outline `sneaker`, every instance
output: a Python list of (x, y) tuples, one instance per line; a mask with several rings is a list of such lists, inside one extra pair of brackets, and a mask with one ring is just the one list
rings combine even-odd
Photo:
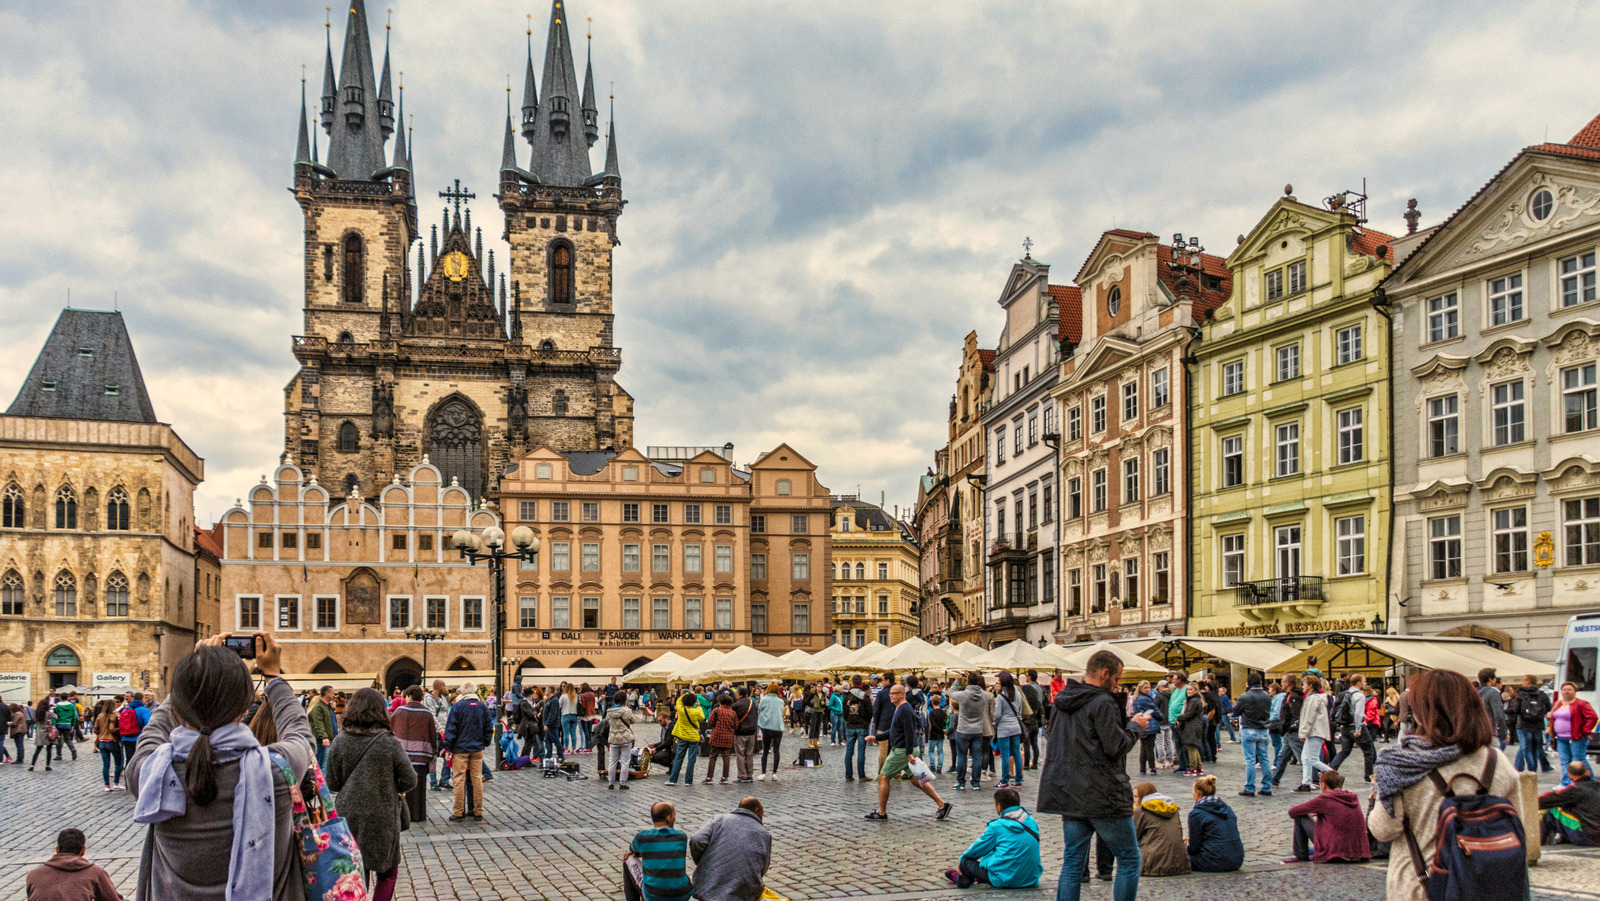
[(471, 818), (475, 821), (482, 821), (484, 818), (482, 814), (473, 814)]
[(1257, 797), (1271, 797), (1273, 793), (1269, 790), (1262, 790), (1257, 792)]
[(1256, 792), (1248, 790), (1242, 790), (1237, 794), (1241, 797), (1256, 797)]
[(103, 792), (108, 792), (112, 791), (112, 787), (108, 784), (103, 786)]
[(936, 815), (936, 819), (941, 820), (945, 820), (953, 809), (953, 803), (949, 802), (945, 802), (940, 808)]
[(607, 788), (614, 791), (617, 787), (617, 785), (613, 783), (608, 783)]
[(967, 787), (963, 784), (958, 784), (955, 788), (956, 791), (965, 791)]
[(779, 775), (775, 772), (769, 775), (770, 781), (777, 781)]
[(674, 781), (669, 781), (664, 784), (667, 786), (675, 786), (678, 784)]
[(466, 819), (466, 815), (453, 815), (448, 818), (450, 822), (458, 822)]
[(757, 781), (765, 781), (767, 777), (765, 773), (761, 773), (756, 777)]
[(1312, 787), (1307, 784), (1301, 784), (1292, 790), (1296, 793), (1309, 793), (1313, 791)]
[(887, 815), (877, 810), (873, 810), (862, 818), (866, 820), (874, 820), (879, 821), (888, 819)]
[(630, 785), (624, 783), (619, 786), (620, 790), (626, 791), (630, 789)]
[(959, 885), (960, 874), (958, 869), (946, 869), (944, 872), (945, 877), (953, 884)]
[(702, 784), (711, 784), (712, 780), (710, 777), (703, 779)]

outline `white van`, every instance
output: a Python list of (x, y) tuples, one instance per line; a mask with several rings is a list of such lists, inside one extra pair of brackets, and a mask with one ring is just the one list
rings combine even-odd
[[(1587, 701), (1600, 710), (1600, 612), (1576, 615), (1569, 620), (1557, 665), (1556, 689), (1569, 680), (1577, 685), (1577, 696)], [(1591, 739), (1591, 754), (1595, 751), (1596, 742)]]

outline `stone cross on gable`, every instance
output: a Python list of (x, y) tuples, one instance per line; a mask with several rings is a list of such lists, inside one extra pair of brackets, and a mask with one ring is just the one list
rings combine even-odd
[(1025, 251), (1025, 258), (1031, 257), (1031, 248), (1034, 242), (1032, 242), (1031, 237), (1025, 237), (1023, 244)]
[(443, 191), (439, 192), (439, 196), (454, 203), (456, 219), (460, 218), (461, 201), (475, 199), (476, 195), (469, 190), (464, 190), (459, 179), (454, 179), (454, 188), (448, 188)]

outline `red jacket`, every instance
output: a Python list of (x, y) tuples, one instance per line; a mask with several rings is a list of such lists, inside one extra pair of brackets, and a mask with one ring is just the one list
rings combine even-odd
[[(1600, 719), (1593, 707), (1586, 701), (1580, 698), (1575, 698), (1570, 705), (1572, 709), (1571, 719), (1572, 727), (1572, 735), (1557, 735), (1558, 738), (1580, 739), (1590, 737)], [(1547, 716), (1553, 734), (1555, 718), (1553, 712)], [(1556, 706), (1561, 706), (1559, 699)]]
[(1381, 724), (1380, 714), (1381, 706), (1378, 697), (1374, 696), (1367, 699), (1364, 714), (1365, 723), (1376, 726)]
[(1290, 808), (1288, 812), (1290, 817), (1315, 816), (1316, 820), (1313, 836), (1313, 861), (1320, 863), (1338, 860), (1349, 861), (1365, 861), (1371, 858), (1365, 818), (1358, 797), (1350, 791), (1339, 789), (1321, 792), (1310, 800)]
[(731, 748), (734, 744), (735, 728), (737, 721), (737, 715), (733, 712), (732, 706), (719, 705), (714, 708), (710, 717), (707, 721), (710, 746), (714, 748)]

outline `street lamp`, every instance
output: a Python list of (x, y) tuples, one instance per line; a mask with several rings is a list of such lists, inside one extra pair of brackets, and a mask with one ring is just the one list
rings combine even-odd
[(1170, 628), (1170, 624), (1164, 624), (1163, 628), (1160, 633), (1163, 640), (1170, 639), (1172, 635)]
[(416, 627), (405, 628), (404, 633), (407, 639), (421, 641), (424, 645), (422, 666), (423, 670), (422, 679), (425, 692), (428, 676), (427, 658), (428, 652), (428, 644), (432, 641), (444, 639), (446, 635), (446, 630), (439, 628)]
[(1371, 623), (1372, 632), (1379, 634), (1385, 634), (1385, 623), (1380, 613), (1375, 615)]
[[(515, 528), (510, 537), (514, 550), (505, 550), (506, 535), (503, 530), (495, 526), (489, 526), (477, 535), (463, 528), (452, 535), (452, 545), (471, 566), (486, 561), (491, 578), (491, 593), (493, 616), (491, 659), (495, 668), (495, 703), (497, 717), (504, 690), (500, 660), (504, 649), (503, 631), (505, 626), (504, 597), (505, 591), (503, 569), (505, 560), (512, 559), (531, 564), (536, 562), (540, 544), (539, 540), (527, 526)], [(495, 753), (497, 768), (499, 760), (499, 746), (497, 742)]]

